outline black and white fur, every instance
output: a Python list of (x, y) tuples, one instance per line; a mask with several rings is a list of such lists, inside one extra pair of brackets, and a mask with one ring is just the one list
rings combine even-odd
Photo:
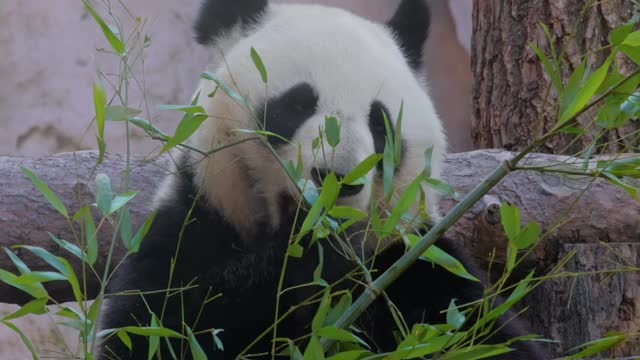
[[(429, 22), (429, 10), (422, 0), (404, 0), (387, 25), (376, 24), (339, 9), (315, 5), (273, 5), (264, 0), (206, 0), (196, 23), (196, 40), (212, 49), (211, 70), (248, 100), (257, 113), (251, 114), (222, 91), (215, 92), (215, 82), (203, 80), (199, 87), (199, 103), (211, 116), (190, 140), (190, 146), (206, 151), (253, 136), (234, 129), (256, 129), (256, 119), (266, 118), (266, 129), (291, 140), (291, 144), (275, 138), (269, 139), (282, 159), (296, 161), (300, 144), (306, 179), (312, 179), (325, 170), (344, 175), (369, 155), (384, 151), (384, 110), (393, 124), (403, 102), (404, 106), (402, 129), (402, 159), (393, 183), (399, 192), (424, 169), (424, 150), (433, 147), (432, 176), (440, 176), (447, 140), (424, 83), (417, 76)], [(170, 298), (164, 307), (165, 292), (142, 296), (109, 296), (101, 322), (101, 329), (151, 323), (148, 307), (158, 315), (164, 305), (163, 325), (181, 331), (183, 323), (192, 326), (198, 317), (195, 331), (213, 328), (225, 330), (220, 335), (225, 351), (215, 351), (211, 333), (198, 338), (210, 358), (233, 358), (274, 321), (276, 290), (299, 199), (291, 181), (261, 141), (247, 141), (204, 158), (198, 152), (180, 152), (176, 172), (165, 180), (154, 203), (158, 215), (140, 250), (118, 269), (110, 288), (111, 293), (128, 290), (155, 291), (168, 288), (170, 263), (179, 249), (171, 287), (196, 286)], [(454, 297), (462, 304), (482, 296), (482, 286), (451, 274), (426, 262), (418, 261), (387, 291), (389, 297), (402, 313), (408, 324), (445, 322), (441, 313)], [(378, 299), (357, 322), (374, 348), (387, 352), (395, 349), (394, 323), (387, 304)], [(367, 174), (367, 184), (339, 197), (338, 203), (368, 211), (372, 200), (382, 201), (382, 177), (379, 168)], [(308, 246), (302, 259), (291, 258), (287, 266), (284, 288), (311, 282), (319, 260), (316, 246)], [(341, 141), (333, 155), (314, 157), (311, 145), (327, 115), (335, 115), (341, 121)], [(278, 325), (278, 337), (297, 339), (307, 334), (315, 308), (306, 306)], [(114, 336), (102, 346), (99, 358), (146, 358), (148, 343), (144, 338), (134, 336), (132, 353)], [(325, 243), (323, 278), (331, 283), (355, 268), (354, 264)], [(381, 273), (405, 252), (404, 243), (395, 243), (376, 258), (376, 275)], [(280, 314), (322, 288), (316, 287), (287, 292), (281, 299)], [(268, 93), (249, 54), (253, 46), (261, 56), (268, 71)], [(533, 345), (515, 345), (518, 349), (506, 358), (521, 359), (543, 358)], [(490, 342), (524, 334), (517, 323), (508, 323)], [(438, 245), (473, 269), (464, 252), (443, 238)], [(429, 214), (437, 220), (437, 194), (425, 188)], [(353, 237), (352, 244), (369, 257), (375, 247)], [(250, 353), (270, 352), (270, 335), (251, 349)], [(200, 313), (207, 292), (222, 296), (208, 303)], [(345, 282), (341, 288), (354, 287), (354, 282)], [(189, 211), (191, 220), (182, 228)], [(169, 358), (162, 342), (163, 358)]]

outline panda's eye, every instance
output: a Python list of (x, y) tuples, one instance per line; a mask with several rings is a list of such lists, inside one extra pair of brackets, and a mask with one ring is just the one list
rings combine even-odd
[[(315, 114), (318, 102), (318, 95), (312, 86), (307, 83), (301, 83), (294, 86), (279, 96), (269, 99), (263, 111), (263, 119), (265, 119), (265, 130), (279, 135), (283, 138), (290, 140), (293, 136), (298, 128), (308, 119)], [(272, 146), (279, 146), (286, 142), (282, 139), (271, 135), (268, 139)]]
[(394, 127), (388, 109), (379, 101), (374, 101), (371, 106), (369, 117), (369, 128), (372, 134), (375, 152), (380, 154), (384, 153), (385, 141), (387, 133), (386, 130), (384, 114), (386, 114), (391, 132), (391, 137), (395, 136)]

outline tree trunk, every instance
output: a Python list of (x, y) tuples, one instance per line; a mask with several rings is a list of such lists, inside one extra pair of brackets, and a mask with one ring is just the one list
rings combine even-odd
[[(555, 111), (546, 111), (558, 100), (555, 92), (551, 91), (547, 100), (549, 104), (542, 105), (551, 82), (528, 43), (533, 41), (545, 54), (550, 54), (550, 47), (540, 23), (548, 25), (557, 53), (563, 53), (563, 79), (567, 79), (586, 53), (593, 68), (601, 65), (608, 55), (608, 51), (595, 51), (609, 44), (608, 37), (610, 30), (626, 22), (632, 17), (634, 5), (631, 0), (611, 0), (603, 1), (569, 0), (562, 1), (548, 0), (497, 0), (493, 1), (475, 0), (473, 18), (472, 69), (475, 79), (473, 91), (473, 126), (472, 135), (476, 146), (480, 148), (503, 148), (509, 150), (520, 150), (555, 124)], [(592, 128), (588, 134), (575, 141), (575, 135), (564, 135), (556, 137), (547, 142), (540, 151), (559, 154), (574, 154), (585, 148), (592, 142), (595, 132)], [(637, 135), (622, 141), (615, 140), (640, 129), (640, 122), (633, 122), (625, 127), (611, 131), (599, 139), (599, 143), (614, 142), (606, 151), (617, 152), (626, 146), (639, 144)], [(629, 74), (635, 66), (621, 54), (615, 60), (623, 74)], [(583, 127), (592, 121), (594, 112), (588, 112), (578, 119)], [(540, 126), (539, 115), (542, 111), (545, 115), (541, 118), (543, 127)]]

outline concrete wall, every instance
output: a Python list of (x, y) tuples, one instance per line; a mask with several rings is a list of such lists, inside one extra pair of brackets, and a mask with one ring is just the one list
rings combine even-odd
[[(78, 0), (35, 1), (1, 0), (0, 4), (0, 77), (3, 85), (0, 90), (0, 154), (38, 155), (96, 147), (91, 125), (92, 115), (91, 85), (98, 70), (107, 73), (117, 72), (115, 57), (95, 50), (108, 47), (95, 23)], [(151, 37), (152, 44), (146, 51), (143, 72), (141, 63), (133, 70), (141, 82), (143, 73), (146, 96), (150, 111), (149, 117), (163, 129), (172, 132), (178, 119), (177, 113), (155, 110), (157, 104), (180, 103), (187, 101), (207, 60), (206, 51), (192, 41), (191, 23), (200, 1), (192, 0), (129, 0), (125, 2), (132, 13), (147, 19), (146, 33)], [(470, 78), (468, 54), (457, 40), (454, 23), (444, 0), (434, 0), (434, 23), (426, 57), (436, 104), (449, 130), (454, 151), (469, 148), (468, 142), (457, 140), (469, 131), (463, 127), (469, 124), (470, 104)], [(384, 20), (392, 14), (398, 0), (300, 0), (296, 2), (320, 2), (343, 7), (376, 20)], [(459, 16), (457, 28), (465, 30), (464, 43), (468, 46), (471, 0), (453, 0), (452, 5), (453, 13)], [(124, 152), (125, 144), (122, 126), (111, 124), (107, 127), (107, 143), (111, 152)], [(133, 142), (134, 152), (147, 152), (153, 150), (158, 144), (142, 138), (142, 132), (135, 132)], [(131, 32), (130, 19), (115, 0), (112, 11), (127, 24), (125, 33)], [(134, 106), (142, 105), (139, 91), (133, 83), (131, 96)]]

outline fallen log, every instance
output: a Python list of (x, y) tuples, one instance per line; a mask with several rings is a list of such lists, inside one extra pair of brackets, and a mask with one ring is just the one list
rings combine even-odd
[[(555, 264), (560, 258), (576, 249), (577, 253), (566, 267), (567, 271), (577, 272), (612, 269), (617, 265), (637, 268), (640, 264), (640, 203), (619, 188), (601, 179), (535, 171), (516, 171), (506, 177), (448, 232), (448, 236), (467, 248), (479, 259), (488, 259), (494, 248), (498, 263), (504, 253), (506, 241), (501, 225), (498, 205), (505, 201), (520, 207), (523, 224), (535, 219), (545, 231), (563, 224), (546, 238), (524, 265), (524, 271), (536, 266), (541, 274)], [(22, 157), (0, 157), (0, 246), (9, 248), (34, 270), (49, 269), (46, 264), (28, 252), (12, 246), (21, 244), (39, 246), (68, 259), (79, 275), (81, 267), (79, 261), (58, 247), (49, 237), (48, 232), (68, 241), (73, 239), (68, 222), (52, 208), (21, 171), (21, 166), (33, 169), (63, 202), (71, 213), (95, 201), (94, 177), (98, 173), (105, 173), (112, 179), (114, 194), (122, 190), (121, 180), (125, 167), (125, 158), (121, 155), (107, 155), (102, 165), (96, 168), (97, 153), (91, 151), (55, 155), (37, 159)], [(580, 277), (580, 281), (569, 279), (555, 279), (544, 283), (531, 295), (529, 316), (535, 330), (560, 342), (559, 348), (567, 349), (580, 343), (603, 335), (607, 331), (640, 328), (640, 277), (638, 272), (616, 272), (598, 277)], [(446, 181), (462, 194), (468, 192), (512, 153), (500, 150), (482, 150), (448, 155), (443, 173)], [(129, 188), (140, 192), (129, 205), (135, 229), (150, 212), (149, 206), (153, 195), (169, 166), (170, 157), (150, 158), (136, 157), (132, 160)], [(0, 302), (22, 304), (30, 300), (29, 296), (0, 282)], [(565, 156), (533, 154), (526, 158), (527, 165), (536, 166), (565, 163), (573, 159)], [(59, 302), (72, 300), (72, 292), (65, 282), (47, 283), (49, 294)], [(107, 254), (113, 230), (105, 227), (99, 235), (99, 254)], [(86, 278), (89, 297), (95, 296), (99, 288), (99, 279), (89, 273)], [(614, 354), (620, 356), (637, 354), (640, 350), (637, 342), (631, 342)], [(0, 269), (16, 272), (14, 265), (6, 254), (0, 252)], [(118, 240), (112, 261), (117, 262), (126, 254)], [(445, 212), (456, 204), (456, 199), (444, 198), (440, 209)], [(99, 256), (96, 266), (98, 274), (104, 269), (106, 256)], [(602, 284), (603, 276), (607, 278), (607, 287)], [(551, 306), (555, 309), (553, 314), (546, 312)]]

